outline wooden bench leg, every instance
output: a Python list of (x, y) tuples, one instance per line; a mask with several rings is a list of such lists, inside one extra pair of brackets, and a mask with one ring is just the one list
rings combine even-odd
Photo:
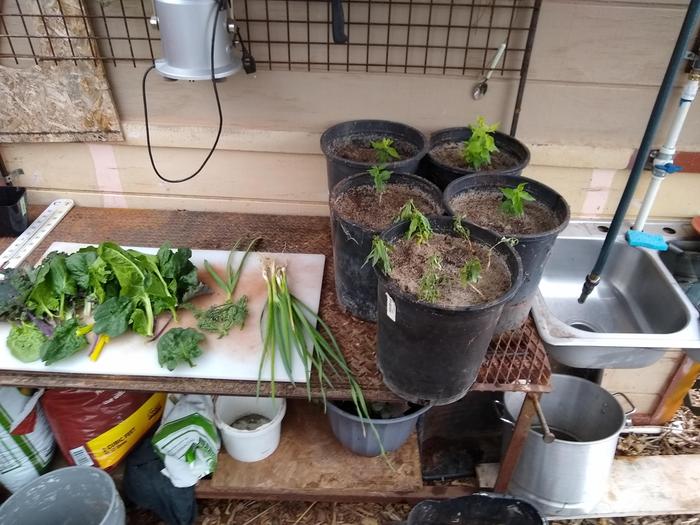
[(520, 413), (515, 424), (512, 437), (506, 452), (501, 461), (499, 473), (493, 490), (498, 493), (505, 493), (507, 490), (527, 437), (531, 425), (531, 421), (535, 413), (535, 407), (532, 399), (540, 394), (532, 393), (527, 393), (524, 400)]

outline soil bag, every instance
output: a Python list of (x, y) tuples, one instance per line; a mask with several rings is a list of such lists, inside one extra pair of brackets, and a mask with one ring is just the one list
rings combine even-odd
[(52, 458), (55, 446), (54, 438), (41, 408), (37, 403), (44, 390), (37, 391), (34, 395), (24, 394), (20, 389), (13, 387), (0, 387), (0, 484), (13, 493), (43, 474)]
[(211, 396), (203, 395), (170, 394), (167, 399), (163, 418), (160, 426), (153, 436), (152, 441), (155, 451), (163, 460), (165, 467), (161, 472), (170, 479), (173, 485), (179, 488), (193, 486), (203, 477), (215, 471), (221, 442), (219, 434), (214, 422), (214, 406)]
[(115, 467), (139, 441), (160, 419), (165, 404), (165, 393), (140, 393), (120, 391), (92, 391), (72, 389), (46, 390), (41, 399), (41, 403), (62, 454), (70, 465), (95, 466), (108, 471)]

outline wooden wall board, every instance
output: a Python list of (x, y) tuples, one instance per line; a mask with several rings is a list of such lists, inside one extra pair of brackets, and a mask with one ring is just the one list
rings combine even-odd
[(414, 433), (399, 450), (388, 455), (394, 468), (390, 468), (385, 459), (381, 457), (368, 458), (356, 455), (345, 449), (334, 436), (327, 418), (321, 406), (301, 400), (289, 401), (286, 417), (283, 421), (280, 445), (273, 455), (259, 462), (247, 463), (236, 461), (223, 450), (220, 454), (218, 467), (211, 481), (211, 489), (234, 492), (259, 491), (313, 495), (331, 491), (336, 494), (355, 495), (384, 492), (396, 493), (417, 491), (423, 487), (417, 439)]
[[(42, 142), (115, 141), (123, 139), (118, 116), (104, 68), (100, 60), (40, 60), (36, 63), (27, 59), (21, 59), (18, 65), (6, 58), (0, 66), (0, 142)], [(99, 55), (91, 40), (92, 32), (87, 21), (81, 17), (84, 12), (83, 0), (41, 0), (41, 13), (46, 17), (29, 17), (22, 19), (7, 15), (3, 20), (12, 34), (42, 35), (50, 38), (34, 38), (34, 51), (43, 56), (65, 57), (70, 56), (93, 57)], [(21, 2), (24, 14), (40, 14), (37, 2)], [(73, 18), (59, 18), (61, 12)], [(13, 39), (19, 44), (23, 39)], [(28, 28), (23, 30), (23, 22)]]

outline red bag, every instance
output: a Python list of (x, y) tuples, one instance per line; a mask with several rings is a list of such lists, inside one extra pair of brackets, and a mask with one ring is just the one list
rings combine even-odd
[(41, 399), (42, 406), (57, 443), (66, 461), (72, 465), (94, 465), (106, 470), (115, 467), (149, 429), (160, 420), (165, 401), (165, 394), (140, 393), (120, 391), (94, 391), (70, 389), (46, 390)]

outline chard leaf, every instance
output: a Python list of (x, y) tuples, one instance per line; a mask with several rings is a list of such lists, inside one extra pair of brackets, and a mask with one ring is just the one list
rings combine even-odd
[(128, 297), (111, 297), (95, 308), (94, 317), (95, 322), (93, 330), (98, 334), (103, 334), (113, 338), (125, 333), (128, 329), (134, 307), (132, 300)]
[(23, 362), (30, 362), (37, 361), (40, 357), (40, 348), (47, 339), (38, 327), (31, 323), (22, 322), (21, 324), (13, 325), (7, 340), (7, 345), (12, 356)]
[(161, 367), (165, 366), (172, 371), (181, 363), (188, 363), (191, 367), (195, 366), (193, 360), (202, 355), (202, 350), (198, 345), (206, 338), (203, 334), (191, 328), (173, 328), (164, 334), (159, 340), (157, 346), (159, 363)]
[(149, 323), (147, 314), (144, 310), (140, 308), (133, 309), (130, 319), (130, 323), (133, 331), (141, 335), (148, 337), (152, 336), (152, 323)]
[(40, 349), (40, 356), (46, 365), (50, 365), (60, 360), (69, 357), (89, 345), (85, 335), (78, 335), (77, 331), (80, 327), (78, 320), (74, 317), (63, 322), (57, 326), (51, 338), (44, 342)]

